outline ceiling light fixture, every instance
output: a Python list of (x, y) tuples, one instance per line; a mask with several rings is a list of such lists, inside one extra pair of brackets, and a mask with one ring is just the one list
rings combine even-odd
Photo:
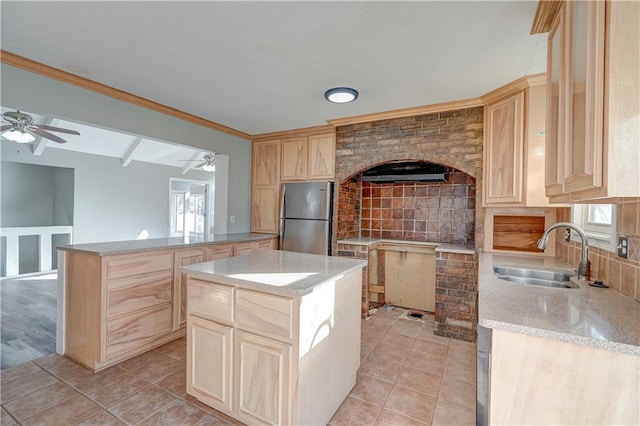
[(347, 87), (336, 87), (328, 90), (324, 93), (325, 98), (330, 102), (335, 103), (348, 103), (353, 101), (357, 99), (358, 93), (355, 89)]
[(14, 142), (24, 144), (33, 142), (36, 138), (34, 136), (28, 133), (17, 130), (11, 130), (3, 133), (2, 136), (7, 139)]
[(215, 164), (209, 164), (209, 163), (202, 166), (202, 170), (206, 171), (207, 172), (214, 172), (215, 170)]

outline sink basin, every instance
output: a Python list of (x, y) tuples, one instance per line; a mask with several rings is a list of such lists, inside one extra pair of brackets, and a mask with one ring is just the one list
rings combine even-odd
[(578, 285), (570, 281), (573, 274), (565, 272), (549, 270), (506, 266), (494, 266), (494, 271), (497, 277), (501, 279), (517, 283), (550, 287), (570, 289), (571, 288), (579, 288)]

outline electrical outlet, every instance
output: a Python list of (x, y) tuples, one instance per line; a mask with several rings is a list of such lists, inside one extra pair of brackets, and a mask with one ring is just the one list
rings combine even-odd
[(618, 256), (624, 258), (628, 258), (629, 246), (628, 236), (620, 236), (619, 239), (619, 243), (617, 247), (618, 251)]
[(235, 215), (230, 215), (230, 223), (233, 224), (235, 223)]
[(564, 241), (566, 242), (570, 242), (571, 238), (571, 232), (570, 228), (565, 228), (564, 235)]

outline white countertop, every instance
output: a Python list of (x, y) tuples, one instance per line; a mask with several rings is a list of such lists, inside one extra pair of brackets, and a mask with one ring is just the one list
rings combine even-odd
[(208, 245), (219, 243), (231, 243), (262, 240), (277, 237), (277, 234), (245, 233), (239, 233), (235, 234), (229, 234), (209, 235), (204, 237), (192, 236), (186, 238), (180, 237), (160, 238), (140, 240), (135, 240), (108, 242), (79, 244), (58, 246), (58, 250), (82, 252), (96, 254), (100, 256), (132, 253), (166, 249), (180, 248), (189, 246)]
[(515, 283), (497, 278), (493, 270), (493, 265), (517, 265), (575, 271), (575, 268), (560, 262), (553, 258), (543, 257), (511, 256), (482, 253), (479, 262), (479, 325), (486, 327), (573, 343), (640, 356), (640, 304), (614, 290), (591, 287), (585, 282), (577, 281), (581, 288), (573, 289), (562, 289)]
[(354, 237), (352, 238), (342, 239), (337, 241), (338, 244), (345, 244), (369, 246), (388, 243), (389, 244), (398, 243), (416, 245), (431, 245), (436, 247), (436, 252), (446, 252), (468, 254), (475, 254), (475, 249), (473, 245), (443, 243), (425, 242), (405, 240), (375, 238), (367, 237)]
[(356, 269), (362, 268), (367, 265), (367, 261), (349, 258), (328, 256), (273, 250), (260, 250), (249, 254), (182, 267), (183, 272), (191, 276), (240, 287), (288, 295), (302, 295), (312, 292), (314, 287)]

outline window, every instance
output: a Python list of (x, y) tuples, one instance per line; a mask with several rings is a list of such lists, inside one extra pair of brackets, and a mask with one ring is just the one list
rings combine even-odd
[[(589, 247), (597, 247), (612, 252), (616, 252), (616, 244), (615, 221), (616, 215), (615, 206), (610, 204), (586, 204), (584, 205), (573, 205), (572, 210), (572, 222), (582, 228), (587, 235)], [(576, 233), (572, 231), (570, 240), (578, 242), (581, 240)]]

